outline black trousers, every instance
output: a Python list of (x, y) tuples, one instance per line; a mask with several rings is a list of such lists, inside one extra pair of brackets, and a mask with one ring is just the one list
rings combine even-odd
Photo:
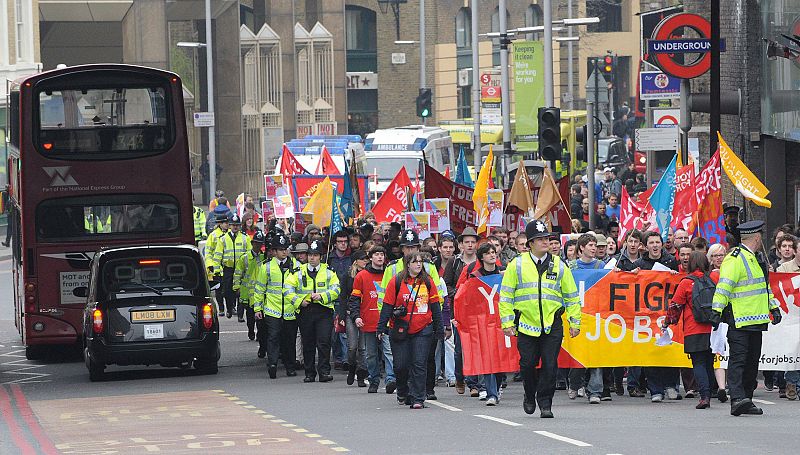
[(223, 267), (223, 273), (222, 284), (221, 286), (225, 302), (225, 309), (227, 314), (234, 314), (236, 311), (236, 302), (237, 300), (236, 295), (233, 289), (234, 269), (231, 267)]
[[(330, 375), (331, 369), (330, 357), (331, 351), (331, 336), (333, 328), (334, 310), (321, 305), (312, 303), (301, 309), (298, 321), (302, 340), (305, 376), (315, 378), (318, 372), (321, 375)], [(314, 363), (315, 357), (317, 357), (316, 369)]]
[(298, 321), (295, 319), (290, 320), (282, 319), (280, 335), (280, 355), (287, 372), (294, 372), (296, 368), (296, 341), (298, 326)]
[[(431, 345), (428, 354), (427, 360), (426, 383), (426, 393), (431, 395), (435, 394), (436, 376), (436, 356), (435, 356), (438, 340), (434, 335), (431, 339)], [(442, 375), (444, 376), (444, 369), (443, 367)]]
[(408, 335), (406, 339), (402, 341), (390, 338), (394, 363), (394, 371), (397, 383), (397, 397), (409, 397), (415, 403), (423, 403), (426, 399), (425, 391), (427, 378), (428, 356), (434, 336), (432, 327), (429, 325), (417, 333)]
[(240, 307), (245, 308), (246, 323), (248, 330), (248, 336), (254, 335), (255, 321), (256, 321), (255, 316), (254, 308), (250, 306), (240, 305)]
[[(555, 390), (558, 365), (557, 360), (563, 338), (563, 326), (560, 322), (560, 319), (556, 319), (550, 334), (543, 334), (538, 337), (534, 337), (519, 333), (517, 339), (517, 343), (520, 356), (520, 372), (522, 376), (526, 399), (530, 401), (535, 398), (541, 409), (550, 409)], [(541, 359), (541, 368), (537, 369), (538, 364)]]
[(755, 331), (741, 330), (730, 327), (727, 334), (729, 346), (729, 355), (727, 377), (731, 399), (736, 400), (753, 397), (753, 393), (757, 386), (757, 377), (762, 345), (762, 331)]
[(295, 353), (295, 344), (297, 328), (297, 324), (296, 320), (286, 320), (282, 318), (276, 318), (269, 316), (264, 316), (266, 327), (266, 342), (267, 366), (277, 365), (280, 357), (287, 372), (291, 372), (295, 371), (296, 364)]

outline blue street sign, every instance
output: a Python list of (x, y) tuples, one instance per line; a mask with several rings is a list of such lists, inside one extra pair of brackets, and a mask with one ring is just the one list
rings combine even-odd
[(665, 99), (676, 98), (680, 97), (680, 79), (658, 71), (640, 72), (640, 99), (645, 100)]
[[(667, 54), (690, 53), (707, 53), (711, 51), (711, 40), (704, 38), (699, 38), (695, 39), (648, 40), (648, 54)], [(725, 39), (720, 39), (720, 51), (725, 53), (726, 49)]]

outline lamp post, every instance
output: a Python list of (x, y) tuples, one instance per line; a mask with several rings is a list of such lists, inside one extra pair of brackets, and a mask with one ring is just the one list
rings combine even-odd
[(473, 163), (476, 170), (480, 168), (481, 162), (481, 150), (482, 146), (481, 135), (481, 116), (480, 112), (481, 108), (480, 97), (481, 97), (480, 82), (479, 49), (478, 23), (479, 19), (478, 9), (479, 5), (478, 0), (471, 0), (471, 27), (472, 69), (472, 88), (471, 86), (472, 100), (473, 136)]
[[(178, 42), (176, 46), (198, 48), (205, 47), (206, 51), (206, 72), (207, 94), (206, 111), (214, 115), (214, 94), (213, 71), (212, 46), (211, 11), (210, 0), (205, 0), (205, 21), (206, 43), (192, 42)], [(208, 129), (208, 154), (209, 176), (209, 197), (213, 198), (216, 192), (216, 164), (215, 141), (215, 128), (213, 123)]]

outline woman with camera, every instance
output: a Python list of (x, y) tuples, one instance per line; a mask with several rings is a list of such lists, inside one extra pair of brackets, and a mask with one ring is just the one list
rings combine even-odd
[(387, 284), (378, 326), (381, 336), (389, 336), (394, 359), (394, 368), (397, 384), (397, 403), (410, 405), (412, 409), (423, 409), (426, 395), (427, 360), (433, 337), (442, 338), (444, 334), (441, 319), (441, 298), (431, 278), (425, 271), (423, 266), (424, 258), (422, 253), (411, 253), (404, 256), (404, 269)]

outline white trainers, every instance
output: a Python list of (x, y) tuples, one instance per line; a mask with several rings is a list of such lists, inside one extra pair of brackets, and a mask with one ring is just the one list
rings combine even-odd
[(666, 397), (670, 400), (677, 400), (678, 398), (678, 393), (676, 389), (672, 388), (666, 388), (665, 393), (666, 391)]
[(480, 391), (479, 394), (479, 400), (482, 401), (486, 401), (487, 399), (487, 392), (485, 391)]
[(656, 403), (661, 403), (663, 400), (663, 395), (659, 394), (652, 395), (651, 402)]
[(489, 397), (486, 401), (486, 406), (493, 406), (497, 405), (498, 402), (496, 398), (494, 397)]
[(577, 397), (584, 397), (586, 396), (585, 389), (586, 388), (582, 387), (577, 390)]
[(568, 397), (570, 400), (574, 400), (577, 398), (578, 394), (578, 393), (576, 390), (570, 389), (568, 391)]
[(600, 404), (601, 400), (599, 396), (591, 396), (589, 399), (589, 403), (592, 404)]

